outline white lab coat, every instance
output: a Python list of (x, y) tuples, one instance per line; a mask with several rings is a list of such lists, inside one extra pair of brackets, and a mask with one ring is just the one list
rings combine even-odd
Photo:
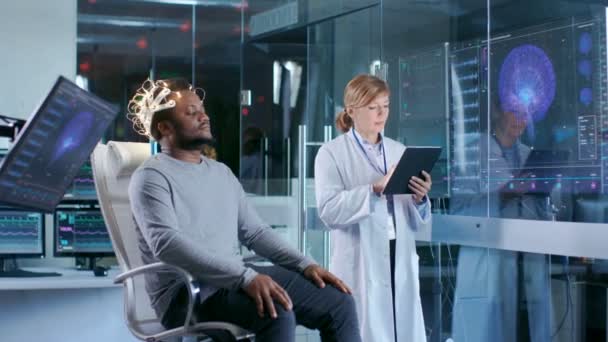
[[(315, 187), (317, 207), (321, 219), (331, 231), (331, 251), (330, 270), (352, 288), (359, 320), (363, 342), (394, 342), (393, 312), (388, 230), (389, 215), (385, 196), (379, 197), (372, 192), (371, 185), (383, 175), (373, 168), (351, 135), (352, 130), (323, 145), (316, 156), (315, 165)], [(418, 256), (415, 248), (414, 231), (430, 227), (430, 206), (425, 218), (421, 217), (410, 195), (394, 195), (396, 227), (396, 265), (395, 270), (397, 342), (426, 342), (426, 337), (419, 289), (418, 268)], [(387, 167), (395, 166), (406, 147), (401, 144), (384, 136)]]
[[(545, 255), (526, 253), (522, 256), (523, 265), (518, 266), (518, 252), (467, 246), (462, 246), (459, 251), (452, 323), (453, 337), (454, 342), (483, 342), (487, 341), (506, 342), (515, 342), (518, 338), (517, 322), (518, 318), (518, 283), (522, 283), (526, 298), (526, 307), (528, 312), (530, 340), (534, 342), (547, 342), (551, 340), (550, 323), (550, 289), (549, 266)], [(487, 194), (481, 187), (469, 188), (457, 185), (464, 193), (477, 195), (461, 196), (454, 195), (452, 201), (454, 214), (481, 216), (487, 216), (487, 203), (490, 203), (489, 212), (491, 217), (534, 219), (547, 219), (543, 200), (528, 195), (524, 195), (509, 199), (501, 199), (500, 195), (512, 171), (513, 165), (503, 157), (502, 151), (495, 139), (491, 137), (489, 148), (489, 162), (493, 178), (506, 179), (503, 183), (493, 182), (489, 185)], [(524, 165), (531, 151), (529, 147), (517, 141), (520, 163)], [(486, 154), (488, 150), (482, 140), (482, 155)], [(523, 279), (519, 278), (518, 267), (522, 268)], [(525, 202), (525, 211), (521, 210), (520, 202)]]

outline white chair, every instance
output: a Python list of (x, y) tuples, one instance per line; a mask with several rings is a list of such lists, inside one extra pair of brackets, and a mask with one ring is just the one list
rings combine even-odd
[[(219, 331), (230, 334), (233, 339), (239, 341), (247, 340), (253, 341), (255, 335), (233, 324), (222, 322), (210, 322), (198, 323), (194, 321), (192, 313), (194, 304), (198, 299), (198, 287), (192, 276), (183, 269), (160, 262), (152, 264), (143, 264), (139, 248), (136, 230), (130, 207), (128, 195), (128, 186), (131, 175), (140, 164), (150, 156), (150, 145), (145, 143), (115, 142), (111, 141), (107, 145), (98, 144), (91, 156), (92, 168), (99, 202), (121, 271), (113, 282), (122, 283), (124, 287), (125, 312), (128, 328), (138, 339), (150, 342), (154, 342), (188, 336), (193, 336), (200, 340), (208, 341), (210, 333)], [(184, 326), (168, 330), (164, 328), (152, 307), (144, 283), (144, 274), (150, 272), (159, 272), (169, 270), (181, 274), (190, 296), (188, 311)]]

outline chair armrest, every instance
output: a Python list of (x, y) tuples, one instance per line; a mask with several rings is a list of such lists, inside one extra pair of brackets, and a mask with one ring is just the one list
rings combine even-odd
[(246, 263), (253, 263), (258, 262), (269, 261), (266, 258), (256, 254), (253, 254), (243, 258), (243, 262)]
[(181, 276), (183, 281), (186, 286), (189, 296), (189, 300), (186, 318), (184, 323), (184, 327), (187, 331), (196, 324), (192, 319), (195, 302), (199, 301), (200, 287), (191, 274), (182, 268), (162, 262), (158, 262), (149, 264), (135, 268), (120, 274), (114, 279), (114, 284), (124, 283), (126, 280), (145, 273), (153, 273), (165, 270), (170, 270), (175, 272)]
[(185, 277), (189, 281), (194, 281), (193, 277), (186, 271), (179, 267), (167, 264), (163, 262), (158, 262), (149, 264), (135, 268), (123, 273), (119, 274), (114, 280), (114, 284), (118, 284), (123, 283), (126, 279), (131, 278), (137, 275), (157, 271), (161, 269), (170, 269), (179, 273)]

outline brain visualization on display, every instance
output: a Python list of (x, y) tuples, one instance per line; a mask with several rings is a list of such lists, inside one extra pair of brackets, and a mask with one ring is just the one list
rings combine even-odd
[[(557, 22), (510, 32), (503, 32), (488, 45), (486, 39), (454, 44), (450, 52), (448, 69), (451, 75), (449, 92), (451, 188), (453, 192), (496, 187), (509, 179), (509, 187), (521, 193), (534, 192), (541, 195), (555, 191), (574, 195), (600, 192), (608, 193), (608, 177), (604, 176), (608, 167), (608, 118), (603, 100), (607, 100), (600, 90), (606, 76), (606, 48), (602, 30), (604, 24), (594, 19), (581, 19), (574, 22)], [(520, 134), (517, 138), (524, 148), (535, 152), (528, 154), (538, 159), (530, 161), (526, 156), (508, 170), (496, 170), (496, 158), (492, 159), (487, 152), (498, 125), (509, 134)], [(498, 121), (499, 118), (515, 118), (515, 121)]]
[(87, 136), (95, 122), (95, 117), (90, 111), (82, 111), (75, 114), (63, 128), (55, 145), (52, 162), (56, 161), (66, 154), (72, 151), (86, 141)]
[(63, 198), (66, 191), (89, 157), (91, 152), (115, 117), (118, 112), (118, 107), (82, 89), (67, 79), (60, 77), (40, 107), (30, 118), (23, 131), (0, 166), (0, 202), (23, 207), (29, 207), (51, 212)]
[(500, 70), (498, 84), (498, 90), (502, 110), (524, 116), (529, 120), (531, 119), (535, 122), (542, 120), (545, 116), (554, 99), (556, 91), (556, 76), (552, 62), (543, 50), (535, 45), (525, 44), (512, 49), (505, 59)]

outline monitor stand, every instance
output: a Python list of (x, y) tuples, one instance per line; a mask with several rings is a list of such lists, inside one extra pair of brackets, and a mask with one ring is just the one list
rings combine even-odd
[(15, 258), (0, 258), (0, 278), (5, 278), (10, 277), (21, 278), (42, 277), (46, 277), (61, 276), (61, 273), (51, 272), (35, 272), (23, 270), (18, 268)]
[(92, 271), (95, 269), (97, 260), (100, 257), (89, 256), (87, 257), (76, 257), (76, 266), (77, 270), (88, 271)]

